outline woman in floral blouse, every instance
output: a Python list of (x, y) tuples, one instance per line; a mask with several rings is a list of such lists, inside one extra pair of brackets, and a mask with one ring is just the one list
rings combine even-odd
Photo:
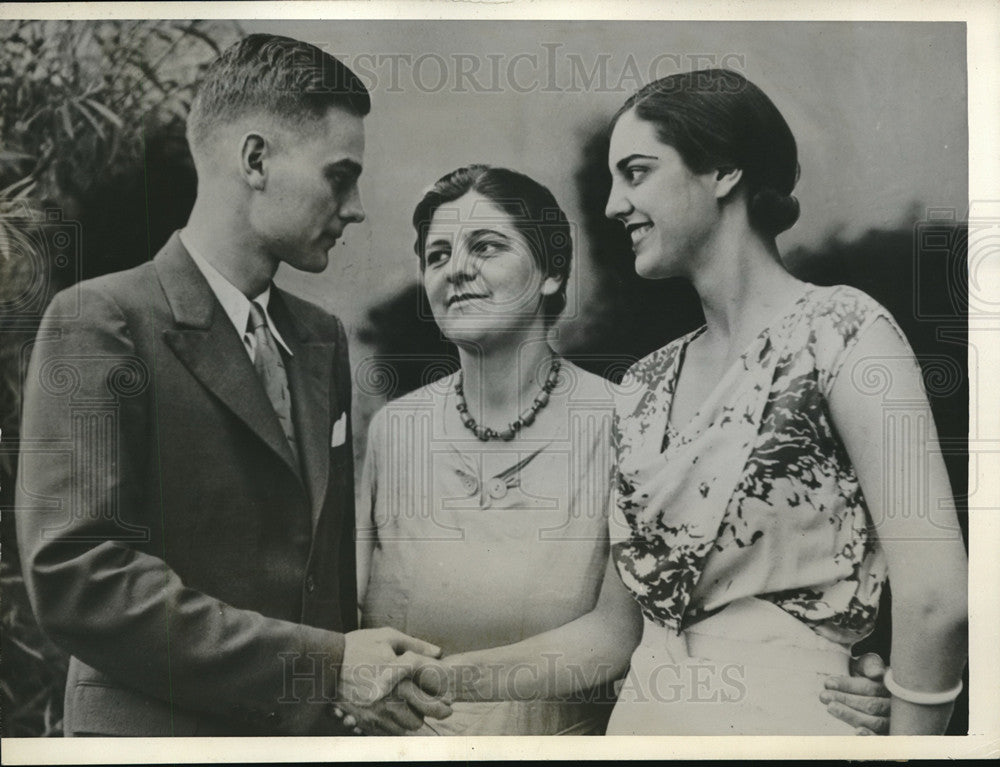
[[(787, 734), (843, 732), (814, 700), (827, 675), (844, 673), (852, 645), (873, 630), (882, 585), (892, 578), (891, 733), (944, 733), (966, 660), (966, 557), (918, 366), (902, 333), (887, 311), (862, 292), (843, 286), (821, 288), (797, 280), (783, 268), (774, 238), (798, 219), (798, 203), (791, 193), (799, 175), (795, 139), (776, 107), (757, 87), (735, 72), (705, 69), (652, 82), (627, 101), (614, 120), (609, 157), (614, 182), (605, 213), (622, 221), (631, 238), (639, 275), (651, 279), (679, 276), (690, 280), (701, 298), (706, 324), (633, 365), (616, 405), (617, 517), (625, 530), (611, 549), (619, 574), (644, 614), (643, 634), (608, 732)], [(663, 664), (680, 668), (676, 698), (704, 699), (700, 707), (656, 699)]]

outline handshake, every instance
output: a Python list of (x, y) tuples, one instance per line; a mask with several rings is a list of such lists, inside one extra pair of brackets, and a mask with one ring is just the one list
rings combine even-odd
[(452, 714), (451, 701), (438, 688), (424, 689), (416, 682), (420, 669), (440, 657), (442, 648), (390, 628), (356, 630), (346, 634), (342, 666), (337, 682), (337, 698), (331, 705), (330, 714), (344, 730), (360, 735), (405, 735), (420, 729), (426, 717), (444, 719)]

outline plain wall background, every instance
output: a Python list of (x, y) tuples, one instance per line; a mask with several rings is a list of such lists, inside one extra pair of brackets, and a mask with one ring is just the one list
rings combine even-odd
[[(368, 307), (417, 279), (410, 215), (423, 190), (447, 171), (472, 161), (515, 167), (549, 185), (572, 220), (579, 215), (573, 176), (580, 162), (580, 139), (605, 123), (630, 93), (646, 81), (651, 66), (658, 77), (696, 67), (702, 62), (728, 63), (761, 87), (781, 109), (798, 140), (802, 173), (796, 194), (802, 205), (802, 219), (778, 240), (782, 249), (816, 245), (834, 229), (851, 236), (875, 227), (900, 226), (915, 208), (955, 208), (960, 219), (966, 214), (968, 163), (965, 26), (959, 23), (726, 22), (488, 22), (424, 21), (243, 21), (246, 31), (268, 31), (309, 40), (353, 65), (373, 89), (373, 110), (366, 120), (367, 150), (361, 189), (369, 220), (346, 230), (345, 243), (333, 251), (330, 268), (320, 277), (282, 272), (282, 282), (336, 312), (356, 331)], [(475, 57), (481, 66), (475, 79), (498, 92), (476, 93), (459, 72), (455, 56)], [(577, 242), (578, 299), (586, 299), (587, 241)], [(585, 79), (603, 55), (607, 62), (606, 88)], [(372, 56), (425, 57), (418, 66), (399, 58), (396, 78), (388, 58), (372, 67)], [(499, 57), (499, 78), (491, 77), (491, 56)], [(443, 73), (434, 54), (446, 62), (445, 85), (436, 89)], [(573, 55), (584, 64), (574, 81)]]
[[(282, 267), (278, 282), (339, 315), (348, 327), (355, 371), (374, 353), (359, 337), (371, 308), (387, 301), (419, 279), (410, 216), (423, 191), (445, 172), (474, 161), (520, 169), (550, 187), (575, 226), (576, 252), (560, 336), (579, 347), (589, 306), (594, 310), (601, 288), (584, 228), (575, 177), (584, 163), (583, 142), (605, 126), (624, 99), (647, 81), (679, 71), (721, 65), (737, 69), (763, 89), (782, 111), (798, 141), (801, 176), (796, 192), (803, 212), (797, 225), (777, 239), (781, 250), (818, 249), (836, 235), (848, 241), (874, 229), (909, 230), (932, 209), (954, 209), (957, 221), (965, 218), (968, 206), (968, 140), (965, 24), (961, 23), (835, 22), (647, 22), (347, 21), (241, 21), (246, 32), (267, 31), (310, 41), (350, 64), (372, 90), (373, 110), (366, 120), (367, 147), (361, 189), (368, 220), (349, 227), (323, 275), (307, 275)], [(385, 398), (355, 386), (355, 449), (360, 459), (368, 419)], [(481, 92), (460, 71), (474, 67)]]

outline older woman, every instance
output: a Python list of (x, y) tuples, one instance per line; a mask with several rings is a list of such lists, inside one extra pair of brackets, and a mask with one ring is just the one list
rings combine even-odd
[[(549, 191), (525, 175), (498, 168), (470, 165), (441, 178), (418, 204), (413, 218), (422, 279), (436, 323), (459, 350), (461, 370), (384, 406), (370, 426), (358, 526), (364, 627), (390, 626), (440, 645), (450, 660), (428, 666), (420, 681), (423, 686), (445, 688), (460, 699), (448, 720), (427, 720), (423, 734), (582, 734), (603, 732), (609, 706), (608, 685), (623, 675), (642, 628), (639, 612), (609, 563), (607, 520), (614, 458), (611, 440), (612, 398), (608, 383), (560, 358), (547, 343), (549, 327), (564, 305), (572, 248), (569, 223)], [(852, 722), (879, 725), (854, 711)]]
[[(569, 223), (549, 191), (525, 176), (506, 169), (470, 165), (440, 179), (417, 207), (413, 218), (422, 279), (433, 315), (442, 333), (458, 347), (461, 370), (386, 405), (371, 421), (368, 440), (358, 527), (364, 627), (393, 626), (439, 644), (446, 654), (520, 641), (573, 620), (594, 607), (608, 555), (606, 516), (613, 459), (610, 438), (612, 402), (608, 383), (559, 357), (547, 342), (549, 327), (564, 305), (572, 248)], [(602, 730), (607, 716), (596, 705), (540, 701), (456, 703), (448, 720), (429, 720), (424, 732), (444, 734), (583, 734)]]

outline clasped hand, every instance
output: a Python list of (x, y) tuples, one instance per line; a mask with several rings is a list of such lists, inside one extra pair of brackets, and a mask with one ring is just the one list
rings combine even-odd
[[(335, 709), (346, 727), (372, 735), (403, 735), (420, 728), (425, 717), (442, 719), (452, 714), (450, 702), (452, 684), (442, 682), (451, 678), (447, 664), (434, 662), (442, 655), (439, 647), (388, 628), (355, 631), (346, 635), (344, 656)], [(851, 676), (831, 677), (820, 697), (832, 715), (854, 726), (858, 734), (883, 734), (888, 731), (889, 695), (882, 682), (885, 664), (877, 655), (867, 654), (851, 662)], [(427, 674), (431, 669), (442, 673)]]
[(342, 713), (344, 726), (373, 735), (403, 735), (420, 728), (425, 717), (444, 719), (452, 713), (448, 700), (421, 689), (411, 678), (423, 664), (440, 657), (442, 648), (390, 628), (358, 630), (345, 635), (345, 646), (334, 711)]

